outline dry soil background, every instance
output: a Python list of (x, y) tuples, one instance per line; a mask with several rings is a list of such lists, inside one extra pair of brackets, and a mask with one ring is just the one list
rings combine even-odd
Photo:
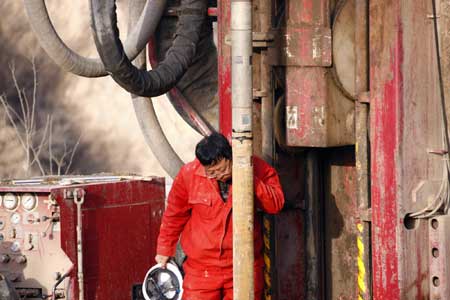
[[(81, 134), (82, 140), (74, 158), (71, 174), (89, 174), (102, 172), (133, 173), (148, 175), (166, 175), (145, 143), (135, 118), (129, 95), (110, 78), (91, 79), (78, 77), (60, 70), (41, 49), (28, 24), (22, 1), (16, 0), (0, 0), (0, 9), (2, 16), (0, 23), (0, 94), (5, 94), (10, 102), (17, 107), (18, 101), (8, 65), (14, 64), (19, 84), (30, 93), (32, 90), (33, 75), (30, 60), (34, 57), (38, 73), (38, 123), (42, 128), (48, 114), (52, 115), (55, 122), (55, 152), (65, 143), (72, 147)], [(93, 40), (90, 33), (89, 20), (88, 1), (47, 0), (49, 12), (57, 30), (65, 42), (82, 55), (96, 56)], [(200, 138), (175, 112), (164, 96), (155, 100), (157, 113), (170, 142), (185, 161), (192, 159), (194, 146)], [(24, 176), (24, 153), (15, 137), (14, 132), (3, 116), (0, 128), (0, 178)], [(122, 24), (127, 24), (126, 15), (126, 1), (119, 1), (119, 16), (121, 32), (127, 32)]]

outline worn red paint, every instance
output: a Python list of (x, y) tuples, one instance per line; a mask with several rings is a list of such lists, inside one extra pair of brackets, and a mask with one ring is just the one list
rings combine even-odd
[(207, 12), (208, 16), (217, 16), (217, 7), (208, 7)]
[[(289, 83), (286, 87), (286, 99), (288, 123), (288, 127), (286, 130), (286, 141), (289, 146), (323, 146), (327, 144), (327, 128), (326, 124), (327, 98), (327, 90), (326, 71), (324, 68), (312, 67), (303, 68), (297, 67), (286, 67), (286, 79)], [(296, 109), (297, 114), (290, 112), (290, 109)]]
[[(284, 39), (281, 46), (282, 56), (281, 63), (286, 65), (286, 114), (287, 118), (286, 141), (288, 146), (319, 147), (335, 146), (349, 143), (329, 129), (338, 124), (330, 117), (333, 106), (329, 103), (334, 99), (329, 88), (330, 83), (328, 79), (329, 68), (323, 68), (331, 65), (331, 30), (328, 17), (329, 13), (327, 1), (302, 0), (288, 2), (289, 13), (286, 28), (283, 29)], [(344, 135), (345, 129), (338, 134)]]
[[(164, 207), (164, 182), (161, 178), (150, 181), (125, 181), (110, 183), (99, 183), (75, 186), (86, 191), (85, 202), (82, 207), (83, 223), (83, 241), (85, 292), (85, 299), (110, 300), (131, 299), (132, 286), (141, 283), (147, 271), (154, 263), (154, 257), (156, 253), (156, 239), (158, 234), (162, 211)], [(71, 276), (73, 284), (77, 287), (76, 274), (77, 251), (76, 234), (76, 208), (72, 200), (63, 199), (64, 191), (70, 187), (53, 187), (52, 192), (60, 206), (61, 218), (61, 246), (75, 266)], [(72, 291), (77, 295), (78, 289)]]
[(225, 38), (227, 34), (230, 34), (231, 10), (230, 1), (219, 0), (218, 5), (219, 9), (218, 14), (218, 63), (219, 95), (219, 125), (221, 133), (225, 135), (229, 139), (231, 139), (232, 126), (231, 91), (231, 47), (225, 43)]
[[(372, 92), (371, 125), (372, 131), (371, 162), (371, 177), (372, 183), (371, 188), (372, 210), (372, 238), (373, 250), (372, 254), (373, 270), (373, 300), (380, 300), (390, 299), (391, 300), (400, 299), (399, 262), (399, 240), (397, 231), (401, 223), (397, 208), (399, 190), (397, 185), (400, 180), (397, 173), (402, 169), (398, 160), (402, 121), (403, 81), (402, 73), (403, 53), (403, 44), (401, 26), (396, 26), (396, 31), (393, 35), (394, 41), (384, 40), (384, 47), (391, 45), (391, 49), (388, 53), (390, 57), (383, 57), (374, 61), (390, 62), (389, 69), (383, 65), (371, 65), (371, 88)], [(384, 30), (395, 30), (387, 27), (374, 29), (379, 30), (378, 34), (382, 35)], [(399, 5), (394, 5), (392, 9), (399, 13)], [(371, 53), (371, 57), (381, 55), (383, 53)], [(396, 20), (397, 25), (401, 24), (400, 20)]]

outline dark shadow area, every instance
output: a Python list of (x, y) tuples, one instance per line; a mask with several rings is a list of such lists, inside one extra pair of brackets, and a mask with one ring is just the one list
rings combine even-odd
[(323, 266), (324, 292), (324, 299), (343, 299), (348, 300), (357, 298), (357, 266), (356, 261), (358, 252), (357, 249), (357, 230), (356, 225), (359, 215), (356, 196), (356, 172), (354, 152), (355, 151), (353, 146), (328, 149), (322, 152), (323, 163), (323, 173), (324, 179), (322, 220), (323, 232)]

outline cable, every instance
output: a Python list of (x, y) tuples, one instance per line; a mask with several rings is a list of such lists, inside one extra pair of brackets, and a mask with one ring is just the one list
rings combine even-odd
[(101, 59), (105, 66), (105, 68), (111, 75), (114, 80), (127, 91), (136, 95), (150, 97), (161, 95), (168, 91), (175, 86), (185, 73), (192, 62), (195, 55), (206, 16), (207, 8), (207, 0), (181, 0), (181, 6), (182, 8), (179, 16), (176, 34), (171, 46), (167, 52), (165, 58), (155, 69), (148, 71), (139, 69), (132, 65), (125, 54), (123, 46), (119, 38), (119, 31), (117, 25), (116, 0), (90, 0), (91, 6), (91, 17), (95, 43)]

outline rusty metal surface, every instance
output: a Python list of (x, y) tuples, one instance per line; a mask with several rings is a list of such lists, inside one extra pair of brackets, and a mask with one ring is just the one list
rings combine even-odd
[[(356, 63), (357, 55), (364, 55), (365, 53), (360, 51), (364, 49), (362, 49), (356, 45), (357, 33), (358, 32), (360, 38), (361, 36), (358, 31), (365, 31), (368, 35), (367, 28), (364, 24), (356, 24), (356, 3), (362, 3), (366, 1), (346, 0), (348, 1), (340, 1), (341, 5), (338, 6), (333, 21), (332, 37), (334, 42), (332, 50), (333, 60), (333, 74), (337, 84), (343, 91), (346, 95), (353, 99), (357, 99), (356, 75)], [(364, 16), (365, 18), (363, 22), (367, 20), (367, 16)], [(357, 22), (361, 23), (361, 17)]]
[(326, 128), (328, 124), (326, 122), (328, 109), (327, 100), (326, 74), (324, 69), (318, 68), (288, 68), (286, 70), (286, 79), (287, 83), (286, 90), (286, 141), (289, 146), (322, 146), (327, 144)]
[(323, 265), (323, 243), (324, 237), (322, 225), (323, 217), (322, 189), (320, 161), (318, 151), (309, 151), (306, 157), (306, 196), (305, 225), (305, 253), (306, 267), (305, 271), (306, 277), (306, 294), (305, 298), (309, 300), (315, 300), (324, 299)]
[(450, 116), (450, 101), (447, 100), (450, 99), (450, 30), (448, 30), (450, 27), (450, 0), (440, 0), (440, 5), (438, 14), (440, 15), (439, 22), (440, 37), (441, 53), (441, 59), (443, 75), (444, 89), (445, 99), (447, 99), (446, 109), (447, 115), (448, 120)]
[[(428, 277), (428, 250), (420, 245), (428, 239), (428, 230), (425, 222), (404, 219), (406, 214), (427, 206), (422, 201), (414, 203), (413, 192), (425, 181), (440, 179), (442, 164), (439, 157), (428, 153), (427, 149), (439, 148), (441, 130), (438, 115), (437, 71), (433, 43), (433, 29), (431, 21), (427, 16), (432, 3), (428, 1), (371, 1), (370, 9), (371, 77), (371, 162), (373, 234), (373, 277), (374, 299), (427, 299), (429, 290)], [(435, 190), (429, 196), (434, 197)]]
[[(26, 299), (41, 299), (52, 293), (52, 289), (57, 279), (67, 273), (69, 277), (62, 281), (56, 293), (63, 295), (69, 290), (72, 299), (79, 299), (73, 295), (77, 289), (76, 270), (76, 239), (75, 228), (76, 224), (75, 207), (72, 200), (63, 200), (64, 190), (79, 187), (87, 191), (86, 202), (83, 209), (84, 231), (85, 278), (87, 299), (123, 299), (123, 294), (130, 300), (132, 284), (138, 284), (142, 281), (155, 253), (156, 239), (159, 229), (160, 214), (164, 206), (164, 180), (160, 178), (133, 176), (111, 176), (106, 174), (89, 176), (57, 176), (5, 181), (0, 184), (0, 195), (3, 199), (8, 192), (18, 197), (17, 207), (8, 210), (4, 202), (0, 208), (0, 272), (13, 281), (13, 285), (22, 297), (31, 291), (41, 291), (43, 296), (30, 297)], [(28, 201), (34, 196), (38, 197), (35, 203)]]
[(277, 275), (274, 279), (275, 283), (275, 295), (274, 299), (281, 300), (289, 300), (293, 299), (300, 300), (306, 300), (305, 293), (305, 282), (306, 278), (303, 270), (305, 270), (305, 260), (304, 223), (303, 211), (296, 209), (292, 210), (284, 211), (275, 216), (275, 246), (276, 268)]
[(285, 23), (292, 25), (298, 25), (303, 23), (310, 24), (329, 24), (329, 1), (325, 1), (319, 0), (320, 1), (308, 0), (286, 0), (287, 22)]
[(373, 222), (372, 234), (373, 248), (373, 296), (375, 300), (390, 299), (400, 299), (399, 268), (399, 262), (402, 258), (397, 254), (398, 240), (396, 227), (400, 225), (397, 207), (397, 186), (399, 179), (395, 171), (401, 169), (396, 159), (398, 148), (398, 124), (401, 118), (399, 114), (401, 95), (402, 75), (399, 69), (403, 55), (402, 50), (401, 32), (396, 32), (395, 28), (399, 27), (399, 3), (392, 1), (379, 1), (371, 1), (370, 12), (370, 39), (371, 49), (370, 53), (371, 103), (371, 155), (372, 159), (371, 172), (372, 185), (371, 189)]
[(430, 274), (429, 279), (430, 293), (429, 300), (437, 300), (450, 299), (450, 286), (448, 285), (450, 273), (450, 261), (448, 255), (450, 252), (450, 239), (449, 235), (450, 229), (450, 216), (438, 216), (429, 220), (428, 225), (429, 234), (430, 238), (428, 246), (429, 256)]
[[(286, 98), (286, 142), (288, 146), (311, 147), (324, 147), (350, 145), (354, 143), (354, 104), (344, 96), (335, 84), (328, 68), (317, 67), (331, 64), (331, 45), (326, 42), (331, 34), (330, 21), (329, 1), (320, 1), (305, 0), (301, 1), (287, 1), (287, 8), (283, 30), (288, 33), (284, 38), (289, 40), (288, 46), (286, 54), (290, 61), (286, 68), (286, 78), (285, 82)], [(309, 67), (301, 67), (305, 65)]]
[[(159, 230), (159, 226), (164, 206), (164, 179), (156, 179), (152, 181), (142, 181), (120, 182), (101, 184), (79, 185), (55, 188), (52, 192), (61, 208), (61, 246), (73, 263), (76, 263), (76, 207), (72, 200), (64, 198), (64, 190), (75, 187), (84, 189), (86, 193), (85, 201), (82, 208), (83, 222), (83, 245), (85, 289), (85, 299), (115, 299), (119, 300), (131, 299), (132, 285), (141, 283), (147, 271), (154, 263), (154, 257), (156, 253), (156, 240)], [(76, 280), (72, 286), (74, 295), (78, 294)], [(72, 274), (72, 279), (76, 278), (76, 268)]]
[(357, 183), (354, 152), (354, 147), (345, 147), (327, 151), (323, 155), (326, 159), (324, 171), (325, 176), (324, 197), (324, 215), (323, 219), (324, 227), (324, 274), (326, 282), (325, 290), (326, 294), (325, 299), (336, 299), (349, 300), (358, 298), (358, 294), (357, 277), (358, 273), (357, 266), (357, 224), (359, 221), (359, 213), (356, 194), (356, 187)]
[(326, 69), (315, 67), (302, 68), (296, 67), (286, 67), (286, 141), (288, 146), (319, 147), (326, 147), (342, 145), (354, 144), (354, 103), (344, 97), (334, 84), (329, 73)]
[(218, 0), (218, 6), (219, 10), (218, 17), (218, 77), (219, 86), (218, 88), (219, 98), (219, 128), (221, 133), (225, 135), (229, 139), (231, 139), (231, 131), (232, 127), (231, 118), (232, 113), (231, 110), (231, 47), (225, 43), (226, 36), (230, 34), (231, 10), (230, 1), (224, 0)]
[(306, 193), (305, 189), (306, 183), (306, 156), (302, 153), (292, 154), (277, 150), (274, 162), (279, 175), (285, 197), (285, 206), (282, 213), (273, 216), (272, 221), (272, 235), (273, 239), (272, 243), (272, 266), (271, 279), (272, 287), (271, 292), (272, 300), (289, 300), (293, 299), (306, 300), (306, 267), (306, 248), (305, 223)]
[(369, 106), (367, 102), (364, 102), (369, 88), (369, 61), (368, 57), (369, 47), (369, 0), (363, 0), (361, 1), (347, 1), (353, 6), (354, 12), (354, 55), (355, 53), (354, 62), (355, 71), (354, 82), (354, 94), (358, 95), (355, 104), (355, 134), (356, 138), (355, 151), (355, 158), (357, 182), (357, 201), (360, 212), (360, 219), (357, 226), (358, 232), (357, 248), (358, 246), (358, 295), (365, 300), (372, 299), (371, 233), (371, 215), (363, 215), (367, 212), (371, 212), (370, 194), (369, 167), (370, 163), (369, 148)]
[(270, 51), (270, 59), (274, 65), (293, 66), (300, 66), (304, 67), (313, 66), (331, 66), (332, 61), (331, 56), (331, 29), (323, 26), (305, 25), (300, 25), (296, 26), (289, 26), (281, 29), (281, 32), (275, 35), (276, 39), (275, 44), (278, 45), (277, 49)]

